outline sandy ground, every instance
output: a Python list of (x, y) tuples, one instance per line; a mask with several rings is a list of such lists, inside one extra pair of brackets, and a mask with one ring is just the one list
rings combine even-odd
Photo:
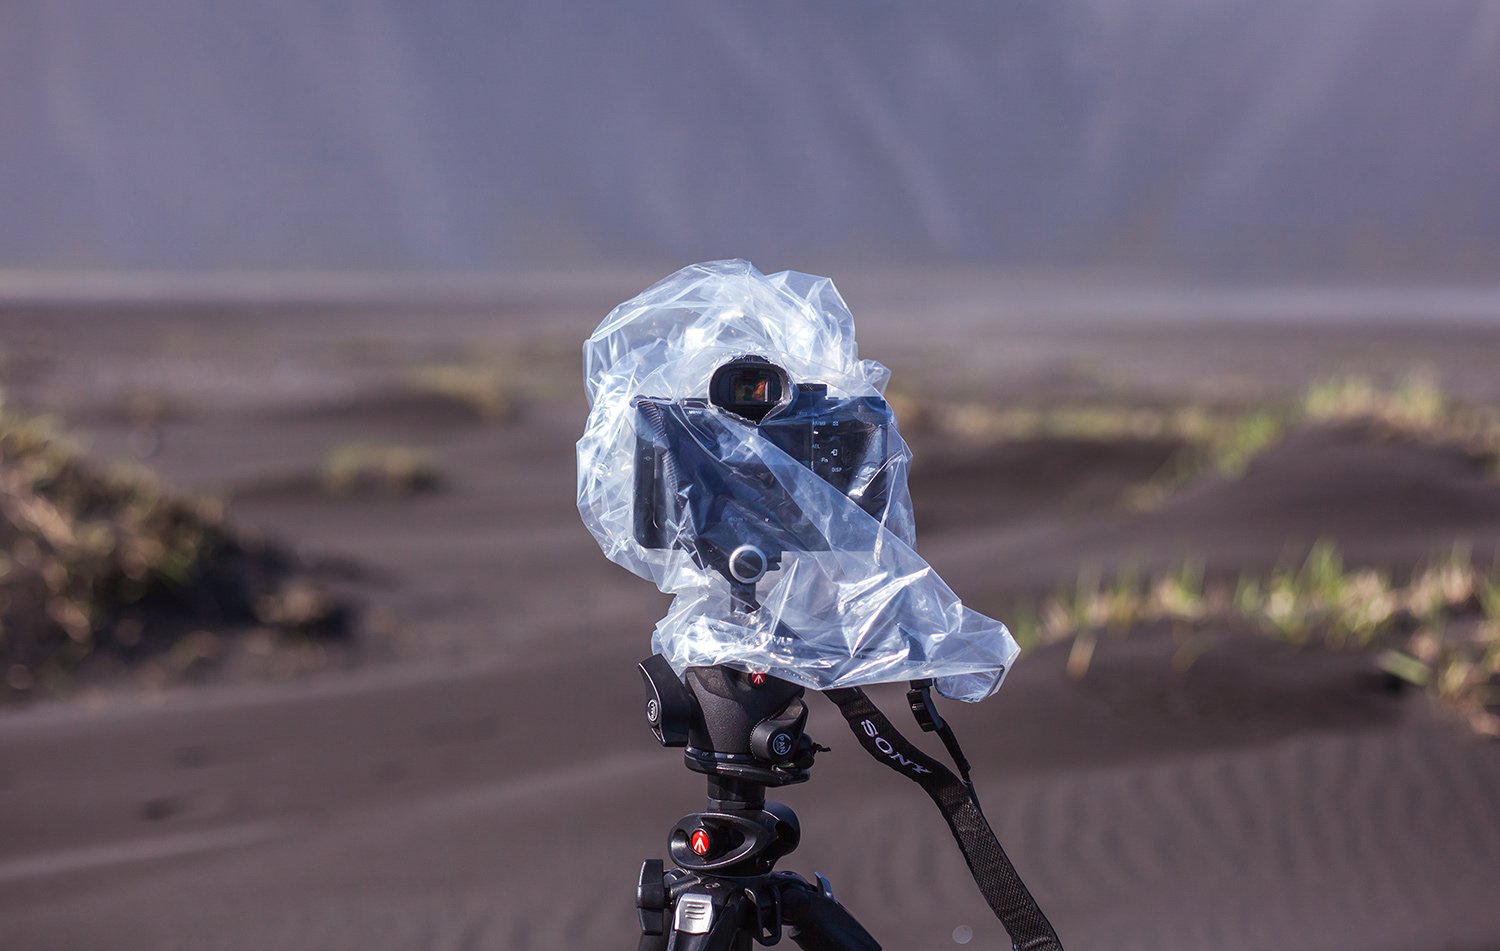
[[(635, 288), (621, 285), (528, 291), (485, 307), (79, 307), (12, 304), (0, 311), (4, 385), (17, 404), (57, 412), (104, 458), (150, 449), (148, 463), (179, 487), (226, 496), (233, 521), (349, 569), (340, 583), (370, 619), (357, 666), (272, 682), (229, 677), (161, 692), (124, 681), (0, 715), (0, 945), (25, 949), (136, 948), (586, 949), (634, 946), (632, 888), (640, 859), (661, 855), (670, 823), (699, 805), (703, 783), (646, 734), (635, 667), (666, 599), (600, 556), (574, 512), (572, 447), (584, 415), (576, 347), (606, 309)], [(1173, 674), (1171, 633), (1144, 629), (1103, 645), (1087, 678), (1070, 680), (1055, 649), (1025, 657), (996, 699), (953, 713), (1001, 838), (1071, 948), (1478, 949), (1500, 947), (1500, 751), (1418, 698), (1385, 692), (1367, 660), (1229, 633), (1184, 674)], [(1197, 554), (1215, 571), (1264, 568), (1319, 537), (1334, 537), (1353, 561), (1403, 568), (1465, 539), (1483, 556), (1500, 547), (1500, 485), (1467, 455), (1337, 427), (1301, 432), (1261, 457), (1242, 480), (1201, 479), (1146, 515), (1121, 510), (1119, 493), (1157, 470), (1172, 448), (1142, 440), (1092, 445), (1040, 439), (999, 448), (949, 444), (932, 431), (912, 430), (920, 548), (965, 600), (993, 614), (1075, 577), (1082, 563), (1168, 565)], [(1254, 299), (1137, 313), (1101, 290), (1094, 307), (1034, 294), (1002, 308), (983, 281), (943, 298), (885, 275), (842, 283), (860, 320), (863, 351), (892, 365), (900, 381), (1016, 402), (1124, 392), (1139, 400), (1238, 399), (1292, 393), (1320, 374), (1431, 367), (1457, 397), (1500, 402), (1500, 326), (1466, 317), (1436, 323), (1409, 312), (1255, 310)], [(978, 947), (1006, 947), (931, 804), (858, 751), (830, 705), (815, 700), (814, 736), (832, 747), (808, 785), (783, 792), (803, 820), (804, 844), (782, 867), (827, 873), (841, 898), (889, 949), (951, 948), (962, 925)], [(356, 440), (421, 446), (443, 472), (440, 490), (406, 499), (333, 499), (314, 488), (328, 450)], [(414, 366), (479, 359), (512, 368), (524, 385), (515, 419), (483, 421), (402, 388)], [(145, 393), (167, 408), (145, 431), (128, 407)]]

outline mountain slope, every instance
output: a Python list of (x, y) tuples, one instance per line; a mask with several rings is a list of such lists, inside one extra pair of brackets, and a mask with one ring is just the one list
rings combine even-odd
[(210, 7), (187, 0), (51, 0), (0, 9), (0, 266), (191, 269), (277, 267), (486, 269), (600, 260), (682, 261), (742, 253), (775, 265), (813, 260), (962, 260), (1017, 265), (1126, 265), (1214, 271), (1485, 273), (1500, 262), (1500, 95), (1500, 3), (1488, 0), (1414, 4), (1401, 0), (1174, 0), (1130, 9), (1107, 0), (1078, 3), (920, 5), (664, 4), (313, 4), (288, 0)]

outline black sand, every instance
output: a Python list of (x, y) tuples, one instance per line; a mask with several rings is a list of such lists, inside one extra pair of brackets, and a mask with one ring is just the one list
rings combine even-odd
[[(661, 854), (670, 822), (698, 806), (702, 784), (644, 731), (635, 670), (665, 598), (604, 560), (575, 517), (571, 450), (584, 414), (575, 348), (608, 306), (633, 289), (623, 284), (481, 309), (83, 309), (11, 306), (0, 317), (12, 402), (61, 413), (102, 458), (127, 453), (151, 426), (152, 466), (184, 489), (227, 495), (233, 523), (350, 568), (340, 585), (366, 609), (357, 665), (273, 681), (230, 666), (204, 683), (157, 691), (126, 676), (0, 716), (0, 946), (29, 949), (134, 948), (586, 949), (633, 946), (632, 886), (640, 859)], [(1294, 648), (1229, 630), (1185, 673), (1173, 673), (1171, 632), (1146, 628), (1102, 643), (1087, 678), (1068, 679), (1057, 648), (1026, 656), (995, 699), (953, 713), (1001, 837), (1071, 948), (1475, 949), (1500, 946), (1500, 750), (1416, 695), (1387, 693), (1366, 656)], [(1044, 438), (1005, 450), (939, 443), (935, 432), (912, 431), (921, 549), (965, 599), (994, 614), (1075, 577), (1081, 564), (1166, 566), (1200, 555), (1214, 571), (1261, 570), (1320, 537), (1335, 537), (1352, 561), (1401, 569), (1465, 539), (1483, 556), (1500, 546), (1500, 484), (1469, 456), (1346, 426), (1296, 432), (1237, 481), (1205, 477), (1147, 514), (1123, 510), (1117, 495), (1154, 471), (1171, 447), (1147, 441), (1081, 445)], [(939, 391), (961, 385), (1006, 401), (1119, 390), (1165, 400), (1295, 392), (1318, 374), (1431, 366), (1459, 398), (1500, 401), (1500, 328), (1395, 317), (1354, 325), (1334, 316), (1123, 318), (1012, 311), (983, 323), (984, 286), (914, 326), (873, 279), (846, 283), (867, 354), (894, 365), (898, 380)], [(810, 784), (784, 793), (803, 819), (804, 844), (783, 866), (829, 874), (840, 897), (890, 949), (955, 948), (955, 928), (972, 928), (975, 947), (1005, 946), (931, 804), (859, 752), (828, 704), (815, 702), (814, 735), (831, 747)], [(444, 475), (439, 490), (397, 498), (329, 497), (316, 478), (329, 448), (358, 439), (423, 447)], [(412, 366), (475, 359), (500, 360), (526, 378), (515, 419), (493, 421), (408, 390)], [(173, 411), (146, 425), (118, 408), (134, 393), (157, 393)]]

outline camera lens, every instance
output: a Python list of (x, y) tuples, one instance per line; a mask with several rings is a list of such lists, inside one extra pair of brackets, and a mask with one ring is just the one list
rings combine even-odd
[(726, 363), (715, 371), (710, 384), (710, 399), (714, 405), (758, 423), (788, 398), (790, 388), (789, 379), (784, 370), (761, 357), (746, 356)]

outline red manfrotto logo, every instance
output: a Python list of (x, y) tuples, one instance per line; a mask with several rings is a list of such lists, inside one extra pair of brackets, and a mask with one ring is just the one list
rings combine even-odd
[(762, 673), (752, 673), (749, 677), (751, 685), (759, 687), (764, 684), (766, 680), (766, 674)]
[(701, 856), (706, 855), (710, 849), (710, 840), (706, 831), (700, 828), (693, 833), (691, 837), (690, 844), (693, 852)]

